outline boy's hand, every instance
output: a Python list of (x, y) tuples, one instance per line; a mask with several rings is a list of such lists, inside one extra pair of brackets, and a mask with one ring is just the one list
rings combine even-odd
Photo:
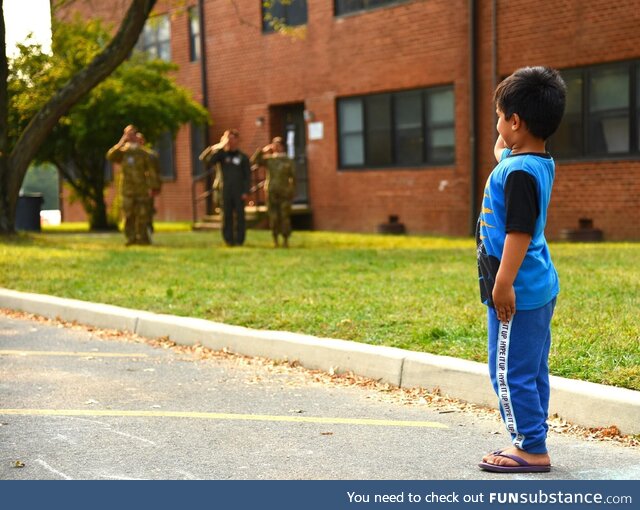
[(498, 319), (502, 322), (506, 322), (510, 321), (516, 311), (515, 304), (516, 302), (514, 289), (512, 285), (501, 285), (496, 281), (492, 294), (492, 298)]
[(515, 291), (513, 285), (520, 267), (523, 261), (531, 241), (531, 235), (527, 233), (513, 231), (507, 234), (505, 240), (502, 257), (495, 281), (492, 298), (499, 320), (505, 322), (510, 320), (516, 312), (516, 300)]
[(494, 147), (494, 155), (496, 159), (497, 162), (500, 162), (504, 149), (509, 148), (505, 142), (501, 135), (499, 135), (496, 141), (496, 143)]

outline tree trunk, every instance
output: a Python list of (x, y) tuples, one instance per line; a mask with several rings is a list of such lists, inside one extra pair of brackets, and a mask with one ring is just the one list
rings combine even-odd
[(95, 201), (90, 215), (89, 216), (89, 226), (91, 231), (117, 230), (117, 225), (110, 224), (107, 215), (107, 207), (104, 198), (104, 194), (100, 193), (101, 197)]
[(91, 169), (104, 167), (104, 158), (100, 158), (95, 161), (90, 160), (81, 162), (77, 159), (73, 159), (73, 172), (68, 171), (67, 166), (59, 161), (53, 162), (64, 179), (72, 188), (80, 201), (89, 221), (89, 227), (91, 231), (117, 230), (117, 225), (110, 224), (107, 212), (107, 207), (104, 192), (105, 185), (104, 174)]
[[(62, 116), (87, 93), (112, 73), (119, 64), (127, 58), (138, 38), (149, 14), (157, 0), (133, 0), (117, 33), (107, 47), (87, 67), (80, 71), (48, 101), (34, 117), (21, 134), (11, 152), (7, 155), (8, 146), (7, 137), (8, 105), (7, 84), (8, 68), (6, 55), (4, 17), (0, 21), (0, 97), (0, 168), (0, 234), (9, 234), (14, 232), (15, 208), (19, 191), (26, 172), (39, 147)], [(2, 0), (0, 0), (0, 14), (2, 14)]]
[(13, 204), (9, 199), (10, 197), (8, 179), (9, 168), (8, 155), (8, 64), (6, 54), (5, 29), (3, 6), (3, 0), (0, 0), (0, 233), (9, 233), (14, 231), (15, 225), (15, 198)]

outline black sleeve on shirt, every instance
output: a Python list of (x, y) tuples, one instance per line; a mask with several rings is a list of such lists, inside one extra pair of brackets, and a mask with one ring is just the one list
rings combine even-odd
[(506, 232), (523, 232), (534, 236), (536, 220), (540, 213), (538, 203), (537, 183), (534, 177), (530, 174), (521, 170), (516, 170), (509, 174), (505, 186)]
[(211, 155), (207, 161), (208, 166), (213, 166), (220, 163), (224, 160), (226, 153), (224, 150), (225, 149), (221, 149), (216, 151)]

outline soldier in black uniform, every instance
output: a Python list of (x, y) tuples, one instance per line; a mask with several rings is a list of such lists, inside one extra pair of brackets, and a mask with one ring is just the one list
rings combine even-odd
[[(208, 166), (219, 164), (222, 184), (223, 226), (222, 232), (224, 240), (228, 246), (243, 245), (245, 238), (245, 204), (250, 190), (251, 170), (248, 156), (239, 150), (239, 133), (237, 129), (226, 130), (221, 138), (220, 142), (205, 149), (199, 157)], [(235, 217), (235, 229), (234, 226), (234, 215)]]

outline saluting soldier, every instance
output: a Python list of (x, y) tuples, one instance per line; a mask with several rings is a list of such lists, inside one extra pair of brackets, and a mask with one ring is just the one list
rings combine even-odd
[(143, 148), (139, 142), (135, 126), (128, 125), (118, 143), (107, 152), (107, 159), (112, 162), (120, 164), (122, 175), (121, 189), (122, 201), (122, 207), (125, 217), (125, 227), (126, 245), (138, 244), (145, 245), (151, 244), (148, 227), (152, 215), (149, 198), (158, 194), (160, 190), (160, 181), (148, 154), (147, 150)]
[(206, 148), (198, 157), (208, 166), (219, 165), (221, 175), (223, 223), (222, 235), (225, 242), (228, 246), (240, 246), (244, 243), (246, 230), (245, 215), (245, 204), (250, 191), (251, 170), (248, 156), (239, 150), (239, 133), (237, 129), (226, 130), (219, 143)]
[(265, 166), (267, 170), (265, 184), (269, 221), (275, 246), (279, 247), (279, 234), (283, 239), (283, 246), (288, 248), (291, 231), (291, 211), (295, 190), (295, 162), (287, 156), (282, 137), (275, 137), (269, 145), (257, 150), (251, 158), (251, 162), (260, 166)]
[[(161, 186), (160, 169), (160, 162), (158, 153), (146, 144), (146, 139), (142, 132), (137, 132), (137, 138), (140, 145), (147, 153), (151, 166), (151, 170), (148, 176), (148, 178), (151, 189), (155, 189), (160, 190)], [(155, 199), (156, 193), (149, 196), (150, 217), (148, 227), (150, 240), (154, 231), (153, 218), (156, 212), (155, 205)]]

